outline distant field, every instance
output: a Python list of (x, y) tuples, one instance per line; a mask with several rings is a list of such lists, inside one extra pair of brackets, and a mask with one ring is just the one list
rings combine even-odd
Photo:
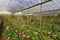
[(39, 15), (41, 16), (31, 15), (0, 15), (0, 30), (1, 28), (0, 32), (0, 36), (1, 34), (0, 39), (3, 40), (60, 40), (60, 15), (56, 16), (43, 16)]

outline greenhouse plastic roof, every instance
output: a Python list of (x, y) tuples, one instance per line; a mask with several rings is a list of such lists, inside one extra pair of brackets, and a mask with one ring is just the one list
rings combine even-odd
[(44, 2), (49, 1), (47, 0), (0, 0), (0, 11), (2, 11), (6, 10), (12, 13), (14, 13), (25, 10), (26, 9), (28, 9), (41, 4)]

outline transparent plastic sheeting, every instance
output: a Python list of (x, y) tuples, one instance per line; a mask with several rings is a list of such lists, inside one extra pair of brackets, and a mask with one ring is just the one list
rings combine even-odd
[(35, 7), (22, 11), (22, 13), (32, 13), (44, 11), (54, 10), (59, 9), (60, 11), (60, 0), (53, 0), (51, 1), (46, 3), (42, 5), (42, 8), (41, 5)]
[(0, 11), (5, 10), (7, 10), (13, 13), (18, 12), (23, 9), (28, 8), (34, 5), (38, 4), (42, 2), (49, 1), (47, 0), (0, 0)]

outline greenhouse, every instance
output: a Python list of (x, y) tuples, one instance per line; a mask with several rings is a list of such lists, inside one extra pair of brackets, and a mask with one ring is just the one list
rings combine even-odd
[(0, 0), (0, 40), (60, 40), (60, 0)]

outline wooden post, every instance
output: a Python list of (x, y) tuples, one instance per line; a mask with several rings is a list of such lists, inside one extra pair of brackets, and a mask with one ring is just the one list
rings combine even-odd
[(2, 40), (3, 36), (2, 38), (3, 28), (3, 17), (1, 17), (1, 21), (0, 28), (0, 40)]

